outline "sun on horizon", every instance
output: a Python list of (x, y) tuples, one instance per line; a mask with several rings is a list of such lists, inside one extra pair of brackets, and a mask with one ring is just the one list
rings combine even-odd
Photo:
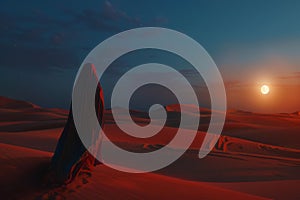
[(267, 85), (262, 85), (260, 90), (263, 95), (265, 95), (269, 94), (270, 90), (270, 87)]

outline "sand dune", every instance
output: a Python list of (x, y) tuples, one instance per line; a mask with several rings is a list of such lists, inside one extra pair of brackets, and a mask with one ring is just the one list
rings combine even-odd
[(64, 110), (60, 109), (48, 109), (42, 108), (31, 103), (22, 101), (15, 100), (3, 97), (0, 97), (0, 131), (12, 132), (33, 130), (50, 129), (64, 126), (68, 112)]
[[(264, 199), (257, 196), (245, 194), (231, 190), (223, 189), (219, 187), (212, 186), (206, 183), (187, 181), (170, 177), (150, 173), (146, 174), (136, 174), (134, 175), (113, 170), (104, 166), (99, 166), (95, 171), (92, 178), (87, 186), (84, 186), (75, 193), (69, 195), (69, 199), (83, 199), (81, 198), (94, 199), (98, 198), (107, 199), (224, 199)], [(103, 181), (96, 181), (101, 180)]]
[[(300, 146), (299, 142), (300, 118), (297, 114), (275, 114), (271, 115), (254, 113), (235, 110), (228, 112), (224, 131), (219, 141), (212, 152), (206, 158), (199, 160), (198, 151), (204, 137), (206, 128), (210, 118), (208, 109), (200, 109), (203, 113), (196, 138), (189, 149), (181, 158), (171, 165), (154, 173), (133, 175), (116, 171), (102, 165), (96, 167), (91, 177), (84, 177), (68, 186), (53, 189), (41, 187), (41, 181), (43, 172), (49, 163), (67, 116), (67, 112), (59, 109), (44, 109), (29, 103), (12, 100), (5, 98), (0, 98), (0, 151), (1, 167), (0, 171), (1, 183), (0, 197), (32, 199), (38, 196), (43, 199), (59, 198), (74, 199), (93, 199), (97, 198), (108, 199), (152, 199), (156, 198), (175, 199), (181, 198), (200, 199), (221, 199), (225, 198), (236, 199), (282, 198), (299, 199), (300, 193), (297, 188), (300, 178)], [(177, 127), (180, 122), (176, 104), (168, 107), (168, 119), (166, 125), (157, 135), (145, 139), (135, 138), (125, 134), (115, 125), (111, 112), (107, 111), (105, 116), (106, 122), (105, 130), (111, 140), (124, 149), (137, 152), (145, 152), (154, 151), (169, 143), (177, 132)], [(135, 122), (143, 126), (149, 122), (149, 114), (139, 111), (131, 111), (132, 117)], [(193, 111), (194, 107), (188, 107), (183, 114), (192, 117), (196, 117)], [(174, 151), (181, 146), (174, 146)], [(124, 117), (124, 123), (129, 120)]]
[(0, 143), (0, 158), (1, 162), (0, 169), (0, 189), (1, 198), (6, 199), (18, 199), (25, 196), (30, 195), (40, 188), (41, 178), (43, 172), (49, 164), (49, 159), (52, 154), (48, 152), (45, 152), (17, 146)]
[(225, 183), (214, 183), (213, 185), (229, 189), (234, 190), (242, 191), (243, 192), (270, 198), (275, 199), (300, 199), (300, 193), (298, 192), (299, 188), (300, 180), (282, 180), (280, 181), (273, 181), (247, 182)]
[(63, 129), (62, 126), (61, 128), (53, 129), (37, 130), (33, 131), (15, 132), (0, 132), (0, 141), (3, 143), (14, 145), (22, 147), (26, 147), (38, 150), (52, 152), (55, 150), (56, 144), (61, 133)]
[(49, 163), (51, 157), (51, 153), (44, 152), (16, 146), (4, 144), (0, 144), (1, 166), (0, 172), (1, 184), (1, 196), (4, 198), (17, 199), (21, 198), (26, 199), (33, 199), (37, 198), (46, 199), (50, 198), (87, 199), (94, 199), (98, 198), (107, 199), (146, 199), (161, 198), (165, 199), (184, 198), (196, 199), (200, 198), (211, 199), (229, 198), (233, 197), (241, 199), (263, 199), (253, 195), (249, 195), (238, 192), (209, 185), (205, 183), (192, 182), (154, 174), (150, 174), (134, 175), (113, 170), (102, 165), (97, 167), (91, 177), (86, 177), (64, 187), (52, 189), (48, 189), (39, 185), (42, 178), (42, 172)]

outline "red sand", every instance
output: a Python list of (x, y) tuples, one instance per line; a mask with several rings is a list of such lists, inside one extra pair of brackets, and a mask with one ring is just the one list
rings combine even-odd
[[(1, 185), (0, 194), (5, 199), (21, 198), (26, 199), (34, 199), (37, 195), (46, 199), (63, 197), (67, 199), (93, 199), (97, 198), (108, 199), (152, 199), (156, 198), (173, 199), (228, 199), (256, 199), (260, 197), (280, 199), (299, 199), (300, 195), (298, 188), (300, 181), (300, 130), (300, 116), (293, 114), (285, 114), (267, 115), (237, 111), (232, 111), (228, 113), (224, 132), (222, 138), (215, 149), (205, 158), (201, 160), (197, 157), (199, 148), (205, 133), (200, 131), (190, 149), (177, 161), (168, 167), (155, 173), (139, 174), (129, 174), (116, 171), (102, 165), (96, 167), (91, 177), (80, 179), (68, 186), (50, 190), (41, 187), (39, 182), (43, 171), (47, 167), (66, 118), (66, 112), (58, 109), (44, 109), (25, 102), (4, 100), (0, 100), (0, 119), (0, 157), (1, 161), (0, 170)], [(107, 119), (106, 130), (113, 141), (124, 148), (134, 151), (153, 151), (168, 143), (176, 133), (177, 115), (174, 106), (167, 109), (173, 109), (171, 114), (172, 122), (157, 135), (147, 139), (137, 139), (124, 134), (114, 124), (109, 112), (105, 115)], [(142, 125), (149, 121), (143, 113), (135, 112), (133, 119)], [(187, 109), (184, 115), (196, 116)], [(209, 121), (203, 120), (200, 125), (205, 127)], [(208, 111), (204, 110), (206, 116)]]
[(39, 196), (46, 199), (51, 196), (57, 198), (61, 197), (71, 199), (94, 199), (98, 198), (107, 199), (150, 199), (157, 198), (170, 199), (185, 198), (196, 199), (200, 198), (209, 199), (231, 198), (242, 199), (264, 199), (253, 196), (217, 187), (204, 183), (187, 181), (160, 175), (150, 173), (146, 174), (130, 174), (117, 171), (101, 165), (96, 168), (92, 176), (83, 180), (78, 180), (67, 187), (45, 191), (45, 189), (35, 189), (39, 174), (35, 169), (42, 163), (47, 163), (52, 155), (49, 153), (11, 145), (0, 144), (1, 162), (1, 185), (2, 197), (31, 199)]

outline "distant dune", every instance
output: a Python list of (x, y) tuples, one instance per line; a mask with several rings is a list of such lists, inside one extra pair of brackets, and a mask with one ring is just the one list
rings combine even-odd
[(42, 108), (38, 106), (28, 102), (10, 99), (4, 97), (0, 97), (0, 131), (14, 132), (18, 131), (31, 130), (50, 129), (64, 126), (68, 112), (68, 111), (60, 109), (50, 109)]

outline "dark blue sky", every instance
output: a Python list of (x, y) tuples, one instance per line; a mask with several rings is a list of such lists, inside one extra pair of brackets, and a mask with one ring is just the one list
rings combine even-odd
[[(92, 48), (110, 36), (128, 29), (145, 26), (157, 26), (169, 28), (185, 33), (203, 45), (213, 58), (218, 66), (224, 78), (228, 90), (230, 107), (235, 107), (252, 110), (255, 105), (248, 107), (229, 98), (242, 96), (246, 88), (262, 82), (269, 82), (275, 86), (290, 85), (296, 88), (299, 84), (300, 32), (300, 1), (257, 0), (241, 1), (228, 0), (182, 1), (161, 0), (147, 1), (123, 1), (119, 0), (103, 1), (81, 1), (77, 0), (69, 1), (56, 0), (50, 1), (26, 0), (28, 1), (1, 0), (0, 5), (0, 95), (31, 101), (37, 104), (48, 107), (67, 107), (70, 101), (72, 85), (77, 71), (82, 61)], [(120, 61), (119, 64), (130, 65), (130, 59)], [(231, 87), (244, 88), (237, 92)], [(112, 79), (115, 75), (111, 73)]]

